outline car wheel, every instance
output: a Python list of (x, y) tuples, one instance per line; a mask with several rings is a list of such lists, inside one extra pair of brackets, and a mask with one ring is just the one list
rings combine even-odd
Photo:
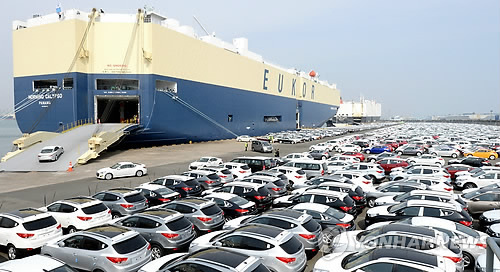
[(477, 186), (473, 183), (467, 183), (462, 187), (465, 189), (470, 189), (477, 188)]
[(116, 219), (121, 217), (122, 216), (118, 213), (112, 213), (112, 219)]
[(374, 159), (370, 159), (370, 162), (375, 163), (377, 161)]
[(434, 152), (430, 155), (437, 156), (437, 153)]
[(151, 250), (151, 254), (152, 260), (155, 260), (162, 257), (164, 253), (163, 252), (163, 248), (157, 245), (152, 245)]
[(467, 157), (472, 157), (472, 154), (468, 154)]
[(495, 160), (497, 158), (493, 155), (492, 155), (488, 158), (491, 160)]
[(69, 226), (68, 229), (68, 234), (77, 232), (77, 229), (73, 226)]
[(8, 258), (9, 260), (13, 260), (19, 257), (19, 252), (17, 248), (14, 245), (10, 244), (9, 244), (7, 248), (7, 252)]
[(471, 267), (471, 265), (474, 265), (474, 259), (471, 254), (470, 254), (467, 252), (463, 252), (463, 257), (464, 267), (467, 268)]
[(322, 156), (321, 158), (322, 160), (326, 160), (327, 159), (326, 156)]
[(338, 149), (338, 152), (341, 153), (342, 153), (342, 149)]
[(411, 160), (407, 162), (411, 163), (409, 164), (415, 164), (415, 161)]
[(108, 173), (105, 175), (105, 179), (107, 180), (111, 180), (113, 177), (114, 176), (110, 173)]
[(372, 208), (375, 207), (375, 198), (369, 198), (367, 201), (367, 203), (368, 207)]
[(370, 154), (370, 150), (366, 150), (365, 152), (366, 154)]
[(453, 158), (457, 158), (458, 156), (458, 155), (454, 153), (450, 156)]
[(139, 170), (136, 172), (136, 176), (139, 177), (143, 176), (143, 171)]
[(416, 154), (417, 156), (421, 156), (423, 154), (421, 152), (417, 152)]
[(438, 166), (442, 167), (443, 166), (442, 163), (438, 162), (434, 163)]
[(396, 153), (399, 155), (403, 155), (403, 152), (399, 151)]
[(233, 218), (229, 216), (225, 216), (224, 219), (225, 222), (228, 222), (232, 220)]

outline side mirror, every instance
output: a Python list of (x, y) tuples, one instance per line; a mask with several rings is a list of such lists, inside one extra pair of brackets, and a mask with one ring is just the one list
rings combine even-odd
[(65, 245), (66, 244), (62, 241), (61, 241), (56, 244), (60, 247), (64, 247)]
[(219, 247), (222, 246), (222, 243), (218, 241), (214, 243), (214, 245)]
[(479, 201), (479, 198), (472, 198), (472, 201)]

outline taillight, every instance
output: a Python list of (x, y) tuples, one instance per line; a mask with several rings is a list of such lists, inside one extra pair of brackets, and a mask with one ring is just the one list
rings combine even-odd
[(127, 261), (128, 258), (112, 257), (106, 257), (108, 260), (116, 264), (119, 264), (124, 262)]
[(448, 256), (444, 256), (444, 258), (447, 258), (451, 260), (455, 263), (457, 263), (461, 261), (463, 259), (460, 257), (454, 257)]
[(313, 239), (317, 236), (313, 234), (300, 234), (298, 235), (308, 240)]
[(109, 208), (108, 210), (108, 214), (111, 214), (111, 210)]
[(216, 182), (212, 180), (211, 180), (206, 180), (205, 183), (210, 184), (212, 184)]
[(486, 244), (482, 243), (478, 243), (475, 245), (483, 248), (486, 248), (488, 246)]
[(449, 175), (443, 175), (443, 177), (448, 178), (451, 176)]
[(225, 175), (219, 175), (220, 178), (227, 178), (227, 176)]
[(147, 250), (151, 250), (151, 244), (149, 242), (148, 245)]
[(189, 187), (183, 187), (181, 188), (185, 191), (190, 191), (193, 189)]
[(295, 176), (295, 178), (299, 179), (303, 177), (301, 176)]
[(127, 208), (131, 208), (135, 205), (131, 204), (120, 204), (121, 207), (125, 208), (129, 209)]
[(321, 173), (321, 175), (324, 175), (324, 170), (322, 170)]
[(370, 184), (371, 182), (372, 181), (366, 180), (362, 182), (365, 184)]
[(241, 213), (245, 213), (249, 211), (250, 210), (244, 209), (235, 209), (235, 211)]
[(258, 200), (263, 200), (265, 197), (266, 196), (253, 196)]
[(161, 233), (163, 236), (169, 239), (175, 238), (179, 236), (179, 234), (171, 233)]
[(381, 170), (375, 172), (379, 173), (383, 173), (383, 171), (379, 171)]
[(352, 198), (355, 200), (359, 201), (363, 199), (363, 197), (359, 196), (353, 196)]
[(292, 258), (280, 257), (275, 257), (279, 260), (287, 264), (291, 263), (296, 261), (296, 258)]
[(341, 227), (346, 228), (350, 227), (350, 224), (346, 223), (337, 223), (336, 225)]
[(26, 233), (16, 233), (19, 237), (23, 238), (27, 239), (25, 238), (30, 238), (34, 236), (34, 234)]
[(158, 200), (163, 202), (167, 202), (171, 200), (167, 198), (159, 198)]
[(247, 172), (245, 171), (239, 171), (239, 173), (243, 173), (242, 174)]
[(472, 225), (472, 222), (470, 221), (459, 221), (459, 223), (464, 224), (462, 225), (468, 226), (468, 227)]
[(270, 188), (274, 191), (280, 191), (280, 188)]
[(212, 220), (212, 218), (204, 217), (198, 217), (196, 218), (203, 222), (208, 222)]
[(92, 219), (92, 217), (78, 216), (77, 217), (77, 218), (83, 221), (88, 221)]
[(347, 212), (352, 209), (352, 207), (342, 206), (339, 208), (341, 209), (346, 212)]
[(60, 223), (56, 228), (59, 229), (62, 227)]
[(452, 191), (452, 188), (443, 188), (447, 191)]

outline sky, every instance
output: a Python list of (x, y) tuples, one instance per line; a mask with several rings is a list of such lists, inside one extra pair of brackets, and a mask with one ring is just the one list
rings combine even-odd
[(165, 16), (178, 19), (182, 24), (194, 26), (198, 34), (204, 34), (193, 18), (194, 14), (209, 32), (215, 32), (217, 37), (230, 42), (235, 37), (245, 37), (249, 39), (249, 50), (262, 55), (266, 61), (288, 68), (293, 67), (303, 71), (316, 70), (321, 79), (337, 84), (343, 100), (358, 100), (362, 97), (381, 103), (383, 117), (400, 116), (423, 118), (431, 116), (474, 112), (479, 113), (500, 112), (500, 0), (335, 0), (313, 1), (278, 0), (228, 1), (138, 1), (126, 0), (86, 1), (66, 0), (54, 1), (32, 0), (19, 0), (2, 2), (5, 12), (0, 18), (0, 64), (0, 113), (10, 112), (13, 106), (12, 41), (12, 21), (30, 19), (32, 15), (53, 13), (58, 3), (65, 9), (75, 8), (89, 12), (92, 7), (102, 8), (107, 13), (133, 13), (146, 5)]

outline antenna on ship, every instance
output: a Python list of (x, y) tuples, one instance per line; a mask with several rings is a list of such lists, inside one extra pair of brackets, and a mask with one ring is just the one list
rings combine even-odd
[(208, 36), (215, 36), (215, 34), (213, 34), (211, 35), (202, 24), (197, 18), (197, 17), (193, 15), (193, 17), (197, 23), (203, 30)]

